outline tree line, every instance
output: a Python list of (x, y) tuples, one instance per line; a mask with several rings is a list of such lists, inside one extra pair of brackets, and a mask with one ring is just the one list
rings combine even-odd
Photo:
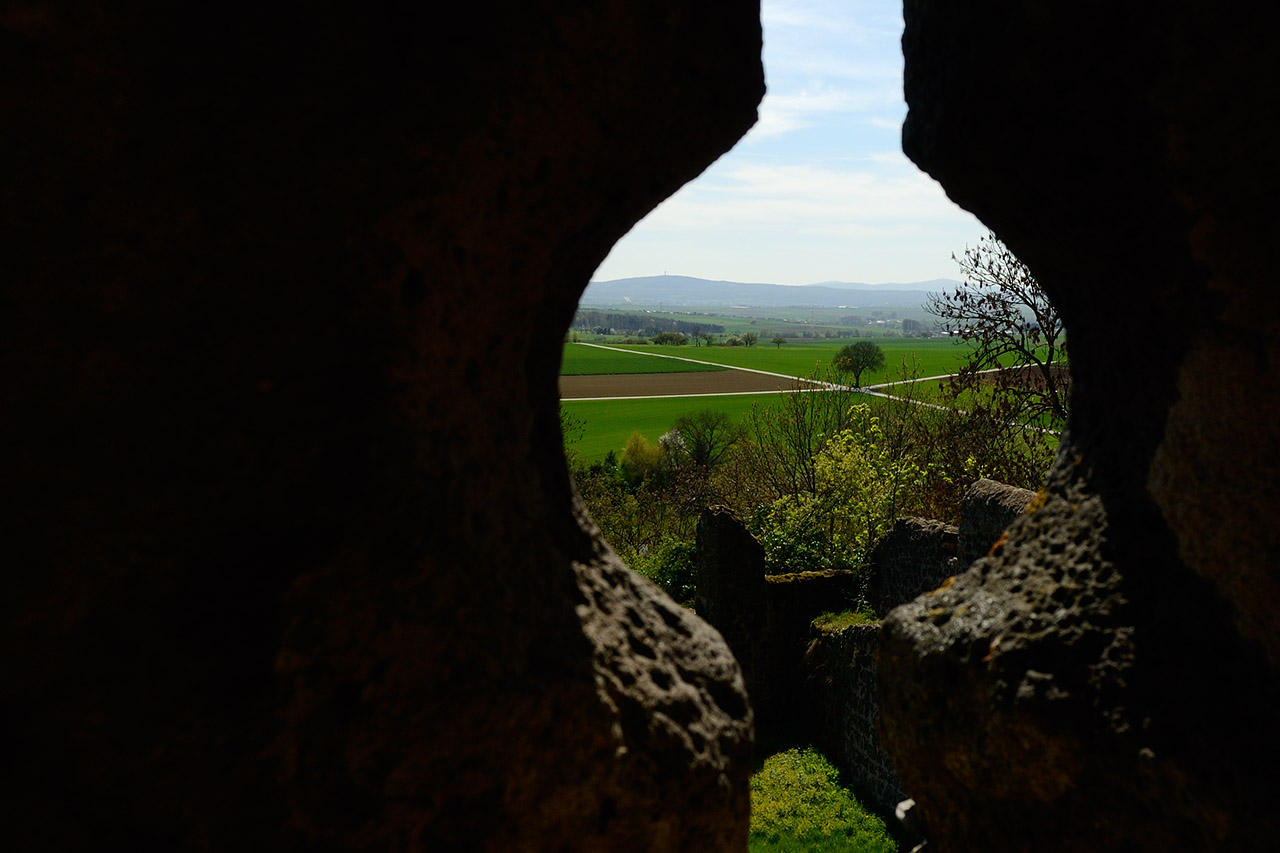
[(607, 311), (596, 309), (579, 309), (576, 313), (570, 329), (598, 334), (619, 334), (652, 337), (662, 333), (679, 333), (691, 336), (698, 336), (706, 333), (722, 334), (726, 331), (724, 325), (689, 321), (637, 313)]

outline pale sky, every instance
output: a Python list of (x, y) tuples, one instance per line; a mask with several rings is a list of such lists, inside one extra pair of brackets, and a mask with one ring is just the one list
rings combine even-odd
[(988, 231), (975, 217), (953, 204), (938, 185), (901, 154), (900, 131), (907, 110), (902, 95), (902, 0), (763, 0), (764, 60), (767, 90), (756, 126), (734, 148), (642, 220), (614, 248), (592, 280), (672, 274), (717, 280), (807, 285), (825, 281), (903, 283), (961, 276), (952, 258)]

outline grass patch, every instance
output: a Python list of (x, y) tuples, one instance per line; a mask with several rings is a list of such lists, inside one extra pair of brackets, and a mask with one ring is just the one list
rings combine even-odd
[[(600, 461), (610, 451), (621, 453), (633, 431), (639, 431), (649, 442), (656, 442), (660, 436), (670, 430), (679, 416), (707, 410), (727, 413), (736, 423), (750, 411), (753, 402), (763, 406), (777, 405), (781, 392), (770, 392), (760, 394), (632, 400), (611, 400), (561, 401), (561, 408), (583, 423), (583, 437), (569, 447), (584, 462)], [(853, 394), (854, 401), (866, 401), (873, 398)]]
[(643, 348), (636, 352), (625, 352), (578, 344), (565, 344), (560, 375), (606, 375), (718, 371), (726, 368), (669, 358), (660, 358), (644, 354), (645, 349), (660, 350), (669, 355), (678, 355), (685, 358), (699, 357), (704, 348), (680, 347), (661, 347)]
[(848, 790), (840, 785), (838, 772), (822, 755), (809, 748), (788, 750), (771, 755), (751, 778), (751, 811), (749, 845), (751, 853), (770, 851), (865, 851), (872, 853), (889, 853), (898, 849), (882, 819), (868, 812)]
[(813, 620), (812, 625), (825, 633), (833, 632), (854, 626), (874, 623), (878, 621), (873, 613), (866, 610), (851, 610), (824, 613)]

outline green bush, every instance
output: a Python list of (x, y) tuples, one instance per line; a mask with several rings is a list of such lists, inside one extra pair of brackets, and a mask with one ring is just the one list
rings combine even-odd
[(641, 559), (640, 564), (632, 567), (659, 586), (678, 603), (690, 605), (696, 596), (696, 574), (695, 561), (696, 547), (693, 542), (667, 539), (652, 553)]
[(863, 567), (874, 544), (912, 504), (923, 483), (924, 473), (909, 459), (896, 455), (887, 446), (879, 419), (866, 404), (858, 404), (848, 409), (848, 426), (833, 437), (812, 458), (812, 487), (782, 496), (754, 514), (751, 529), (765, 547), (767, 573)]
[(788, 750), (769, 757), (751, 779), (751, 807), (749, 851), (867, 851), (871, 853), (888, 853), (898, 850), (882, 819), (868, 812), (847, 789), (839, 784), (838, 772), (822, 755), (809, 748)]

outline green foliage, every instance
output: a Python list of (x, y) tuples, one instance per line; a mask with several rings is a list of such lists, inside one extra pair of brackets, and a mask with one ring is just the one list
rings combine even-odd
[(656, 335), (652, 338), (654, 344), (663, 345), (674, 345), (679, 346), (688, 343), (688, 338), (683, 333), (677, 332), (663, 332)]
[(1043, 485), (1044, 475), (1051, 463), (1057, 447), (1057, 435), (1021, 425), (1012, 409), (1001, 407), (999, 397), (986, 400), (971, 400), (969, 410), (960, 411), (915, 405), (893, 410), (895, 439), (917, 462), (925, 477), (918, 493), (918, 512), (925, 516), (953, 522), (958, 519), (959, 502), (964, 492), (975, 480), (985, 477), (1017, 487), (1036, 489)]
[(677, 417), (667, 444), (668, 451), (681, 462), (690, 463), (704, 470), (709, 470), (717, 466), (729, 452), (740, 436), (742, 431), (725, 412), (708, 409)]
[(697, 517), (686, 512), (679, 502), (670, 497), (671, 479), (663, 473), (657, 476), (634, 476), (620, 460), (608, 456), (605, 461), (575, 468), (573, 474), (578, 491), (602, 534), (624, 562), (638, 570), (647, 565), (651, 558), (673, 542), (693, 545)]
[[(771, 501), (783, 496), (800, 492), (812, 492), (815, 488), (815, 457), (831, 438), (849, 425), (851, 408), (856, 401), (868, 399), (838, 385), (831, 391), (774, 395), (766, 405), (753, 404), (745, 419), (749, 451), (742, 460), (752, 469), (751, 475), (760, 481), (754, 495), (765, 489)], [(742, 508), (744, 516), (750, 515), (749, 508)], [(815, 373), (814, 379), (823, 382)]]
[(890, 853), (897, 850), (897, 844), (888, 832), (882, 819), (868, 812), (848, 790), (840, 785), (838, 773), (822, 755), (808, 748), (787, 750), (769, 757), (751, 778), (751, 808), (749, 851), (810, 851), (815, 850), (866, 851), (870, 853)]
[(661, 444), (648, 442), (638, 430), (630, 435), (619, 462), (620, 469), (630, 484), (637, 485), (646, 480), (656, 480), (666, 469), (666, 452)]
[(885, 364), (885, 355), (880, 346), (869, 341), (860, 341), (845, 346), (834, 356), (831, 362), (833, 368), (842, 373), (853, 373), (853, 385), (860, 386), (863, 372), (881, 369)]
[(762, 509), (749, 521), (748, 528), (761, 544), (765, 553), (765, 573), (769, 575), (786, 574), (809, 571), (846, 570), (854, 568), (845, 552), (833, 546), (829, 534), (821, 520), (795, 513), (779, 512), (776, 507)]
[(642, 556), (632, 568), (647, 577), (660, 587), (677, 602), (686, 606), (691, 606), (696, 595), (696, 547), (693, 542), (666, 538), (657, 548)]
[(757, 535), (765, 546), (768, 569), (773, 573), (806, 570), (798, 561), (811, 560), (808, 570), (863, 566), (873, 545), (913, 501), (924, 481), (924, 474), (912, 459), (894, 454), (886, 444), (880, 421), (866, 404), (851, 406), (846, 427), (825, 443), (813, 458), (813, 486), (784, 494), (754, 518)]
[(865, 605), (855, 609), (824, 613), (813, 620), (812, 624), (814, 628), (824, 632), (832, 632), (853, 626), (874, 623), (878, 621), (876, 616), (869, 606)]

